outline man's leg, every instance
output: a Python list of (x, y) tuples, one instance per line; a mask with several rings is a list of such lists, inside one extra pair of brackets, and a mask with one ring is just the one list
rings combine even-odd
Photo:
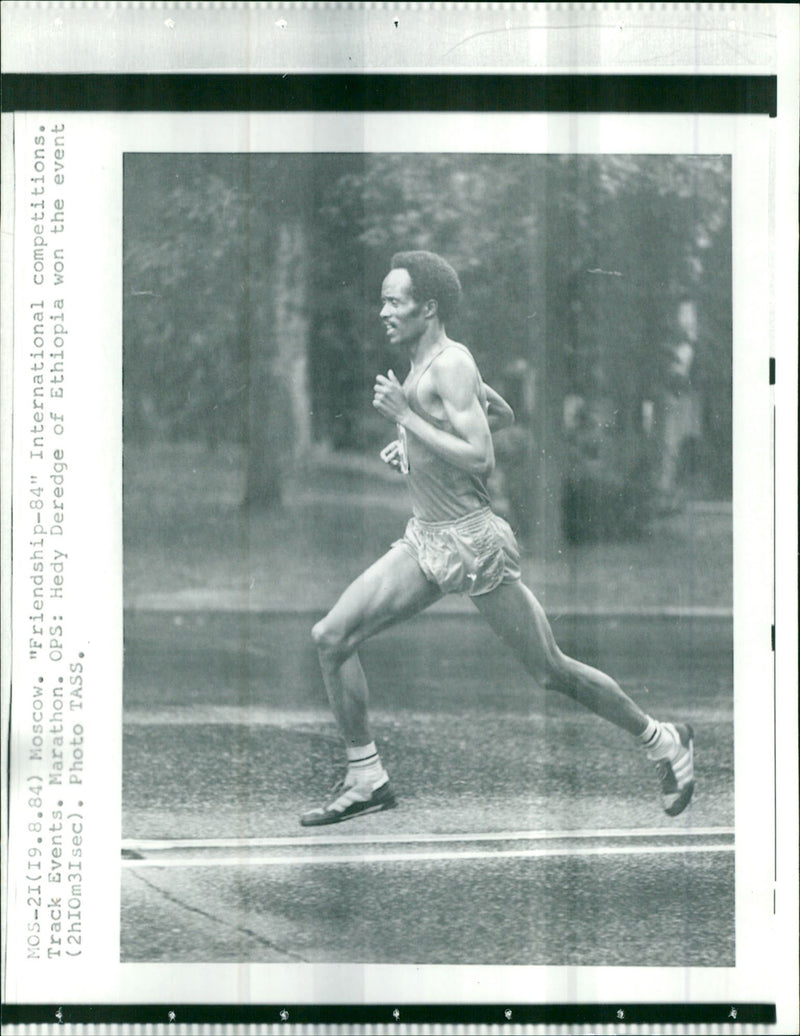
[(331, 707), (346, 744), (348, 759), (348, 771), (343, 794), (326, 807), (306, 813), (300, 821), (306, 826), (331, 823), (371, 809), (369, 794), (376, 784), (389, 786), (370, 732), (368, 713), (368, 686), (357, 652), (358, 646), (370, 636), (416, 614), (441, 597), (438, 587), (426, 579), (416, 562), (403, 547), (394, 547), (347, 588), (333, 608), (311, 631), (318, 652), (323, 678)]
[(416, 562), (406, 550), (400, 547), (393, 547), (348, 587), (328, 614), (313, 627), (312, 636), (318, 652), (323, 678), (334, 715), (348, 746), (364, 744), (371, 740), (367, 711), (368, 695), (366, 680), (356, 650), (363, 641), (376, 633), (416, 614), (441, 597), (438, 587), (426, 579)]
[(533, 677), (543, 686), (559, 691), (638, 738), (647, 750), (648, 757), (658, 764), (665, 810), (675, 816), (685, 808), (693, 792), (693, 734), (689, 726), (658, 723), (641, 710), (612, 678), (592, 667), (568, 657), (559, 649), (544, 610), (532, 592), (519, 581), (502, 585), (492, 592), (471, 598), (494, 631), (514, 652)]
[(520, 581), (502, 585), (492, 592), (471, 598), (494, 631), (514, 652), (526, 668), (542, 686), (558, 690), (597, 714), (634, 735), (641, 735), (647, 727), (648, 717), (624, 692), (612, 678), (592, 667), (564, 655), (558, 647), (545, 612), (534, 594)]

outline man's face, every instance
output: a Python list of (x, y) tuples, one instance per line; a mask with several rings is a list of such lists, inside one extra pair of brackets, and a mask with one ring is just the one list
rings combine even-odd
[(387, 338), (393, 343), (412, 343), (419, 340), (425, 331), (427, 324), (422, 305), (412, 298), (412, 282), (407, 270), (401, 268), (391, 270), (384, 280), (382, 285), (380, 317), (386, 329)]

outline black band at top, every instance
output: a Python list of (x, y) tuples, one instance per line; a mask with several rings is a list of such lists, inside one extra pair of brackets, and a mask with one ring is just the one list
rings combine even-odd
[(286, 111), (423, 112), (594, 112), (777, 115), (777, 77), (773, 75), (615, 75), (365, 74), (6, 74), (2, 76), (2, 111)]

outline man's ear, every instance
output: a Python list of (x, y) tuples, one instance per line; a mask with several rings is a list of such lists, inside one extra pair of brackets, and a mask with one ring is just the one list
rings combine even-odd
[(423, 315), (427, 318), (431, 318), (438, 315), (438, 301), (435, 299), (430, 299), (425, 302), (423, 306)]

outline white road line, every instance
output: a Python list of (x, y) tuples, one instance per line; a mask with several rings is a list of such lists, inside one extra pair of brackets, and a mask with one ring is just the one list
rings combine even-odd
[(136, 868), (282, 866), (305, 866), (410, 862), (458, 862), (485, 859), (513, 859), (555, 857), (654, 855), (733, 852), (733, 844), (708, 844), (701, 845), (547, 848), (512, 850), (491, 850), (415, 852), (360, 855), (352, 854), (327, 854), (320, 856), (255, 856), (247, 857), (231, 856), (211, 858), (193, 857), (181, 857), (133, 859), (122, 859), (122, 866)]
[(660, 827), (641, 829), (600, 829), (547, 831), (465, 832), (428, 834), (420, 833), (385, 833), (342, 835), (201, 839), (123, 840), (121, 848), (141, 852), (180, 849), (246, 849), (317, 845), (345, 845), (498, 842), (511, 841), (554, 841), (584, 839), (732, 837), (735, 829), (731, 827), (675, 828)]
[[(244, 614), (305, 620), (310, 613), (303, 610), (290, 611), (285, 608), (276, 608), (266, 594), (251, 605), (243, 606), (241, 591), (224, 591), (185, 590), (174, 592), (157, 592), (132, 595), (126, 598), (125, 612), (138, 618), (137, 613), (175, 613), (188, 616), (201, 615), (211, 606), (215, 612), (235, 615)], [(556, 616), (565, 618), (636, 619), (642, 618), (655, 619), (675, 618), (690, 619), (733, 619), (733, 609), (726, 606), (656, 606), (606, 607), (594, 605), (553, 607), (552, 611)], [(465, 615), (473, 617), (475, 612), (455, 598), (426, 617), (436, 620)], [(360, 502), (367, 499), (360, 491), (351, 495), (353, 500)], [(376, 501), (380, 499), (382, 508), (392, 507), (392, 502), (375, 496)], [(404, 502), (395, 509), (407, 516)], [(318, 494), (320, 501), (330, 501), (328, 494)], [(305, 493), (302, 498), (305, 503), (312, 497)], [(325, 606), (322, 602), (317, 610), (322, 611)]]
[[(289, 732), (299, 737), (325, 740), (338, 747), (341, 739), (332, 725), (330, 713), (323, 710), (278, 708), (264, 705), (222, 705), (197, 703), (189, 707), (181, 705), (163, 706), (156, 709), (149, 707), (131, 707), (124, 710), (124, 723), (127, 728), (174, 726), (194, 727), (204, 725), (263, 727)], [(732, 726), (732, 710), (707, 705), (695, 704), (692, 709), (693, 722), (707, 726), (715, 725)], [(376, 722), (396, 722), (397, 715), (387, 710), (374, 709), (373, 716)], [(531, 726), (537, 726), (544, 718), (540, 715), (525, 713), (517, 718)], [(591, 721), (591, 715), (582, 718)]]

